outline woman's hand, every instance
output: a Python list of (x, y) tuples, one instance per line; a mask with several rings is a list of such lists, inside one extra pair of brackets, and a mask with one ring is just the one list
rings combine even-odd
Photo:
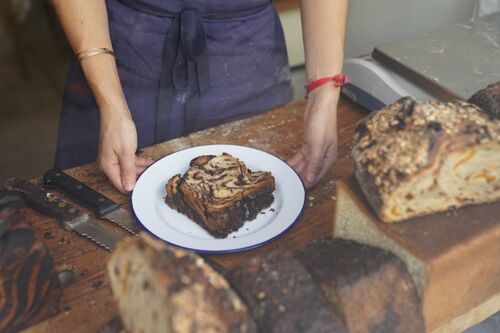
[(101, 112), (100, 135), (99, 143), (98, 162), (99, 167), (106, 175), (116, 189), (123, 193), (130, 192), (134, 188), (137, 176), (148, 166), (154, 161), (135, 156), (137, 145), (137, 134), (135, 125), (128, 110), (125, 112)]
[(288, 162), (299, 174), (304, 182), (305, 186), (309, 188), (316, 184), (330, 169), (337, 159), (337, 107), (339, 96), (338, 88), (336, 89), (330, 85), (326, 85), (312, 92), (308, 97), (305, 113), (304, 141), (302, 145), (292, 158), (290, 158)]

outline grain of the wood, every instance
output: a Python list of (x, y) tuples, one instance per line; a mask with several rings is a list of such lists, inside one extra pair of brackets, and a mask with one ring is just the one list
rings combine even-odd
[(500, 292), (483, 303), (466, 313), (455, 318), (449, 322), (442, 325), (429, 333), (442, 333), (457, 332), (461, 332), (474, 325), (482, 321), (496, 313), (500, 310)]
[[(109, 253), (75, 234), (60, 228), (55, 221), (26, 208), (23, 212), (32, 218), (38, 233), (44, 237), (58, 270), (71, 269), (76, 273), (75, 281), (64, 290), (60, 314), (25, 331), (29, 333), (52, 333), (65, 332), (82, 333), (95, 332), (119, 312), (111, 296), (105, 268)], [(195, 133), (144, 149), (141, 155), (157, 159), (175, 151), (197, 145), (215, 143), (233, 143), (258, 148), (274, 154), (284, 159), (289, 158), (300, 145), (303, 133), (303, 111), (305, 103), (301, 101), (284, 106), (257, 116)], [(308, 191), (308, 200), (304, 214), (298, 223), (281, 238), (260, 248), (238, 254), (210, 256), (212, 260), (224, 267), (229, 268), (260, 253), (276, 249), (297, 249), (318, 238), (331, 233), (331, 220), (333, 215), (335, 192), (334, 180), (345, 176), (351, 172), (351, 165), (349, 156), (351, 140), (355, 123), (364, 116), (364, 111), (344, 100), (339, 106), (338, 117), (339, 139), (339, 153), (337, 163), (318, 185)], [(94, 163), (66, 170), (69, 174), (129, 209), (129, 197), (116, 192)], [(115, 230), (121, 230), (116, 227), (107, 225)], [(41, 179), (36, 178), (38, 185)]]

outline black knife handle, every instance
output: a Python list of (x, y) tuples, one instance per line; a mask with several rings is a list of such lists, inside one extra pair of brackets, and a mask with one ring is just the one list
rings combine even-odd
[(43, 180), (45, 187), (55, 188), (63, 191), (92, 210), (96, 215), (96, 216), (100, 218), (120, 208), (120, 206), (108, 198), (79, 181), (78, 180), (59, 170), (51, 169), (44, 174)]
[(34, 209), (41, 213), (57, 219), (66, 227), (66, 223), (85, 216), (85, 215), (82, 211), (45, 190), (34, 185), (25, 179), (17, 178), (9, 178), (4, 184), (4, 186), (7, 190), (14, 191), (21, 194), (25, 201)]
[(12, 191), (4, 190), (0, 190), (0, 211), (5, 208), (13, 206), (19, 206), (23, 204), (24, 204), (24, 200), (20, 193)]

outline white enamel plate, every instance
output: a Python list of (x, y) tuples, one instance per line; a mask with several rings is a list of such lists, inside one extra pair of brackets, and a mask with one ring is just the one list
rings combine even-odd
[[(257, 149), (242, 146), (230, 145), (206, 145), (186, 149), (171, 154), (157, 161), (146, 170), (139, 178), (132, 194), (131, 205), (137, 219), (145, 228), (158, 237), (174, 245), (200, 252), (211, 253), (226, 253), (243, 251), (260, 246), (277, 238), (284, 234), (301, 216), (305, 201), (305, 188), (300, 178), (290, 166), (275, 156)], [(184, 215), (168, 207), (164, 200), (166, 195), (165, 185), (171, 177), (177, 174), (183, 174), (187, 169), (191, 160), (201, 155), (219, 155), (226, 152), (244, 162), (251, 171), (270, 171), (275, 178), (276, 188), (274, 195), (275, 199), (271, 207), (264, 210), (253, 221), (246, 221), (239, 230), (230, 234), (224, 239), (215, 238), (197, 224)]]

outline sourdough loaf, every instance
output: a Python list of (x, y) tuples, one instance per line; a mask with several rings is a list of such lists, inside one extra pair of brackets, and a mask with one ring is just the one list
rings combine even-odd
[(425, 331), (423, 318), (421, 312), (420, 301), (410, 275), (402, 261), (393, 254), (387, 251), (348, 240), (326, 237), (316, 241), (295, 253), (295, 257), (301, 262), (310, 274), (317, 285), (342, 314), (349, 333), (360, 333), (365, 332), (404, 333), (408, 332), (417, 333)]
[(204, 228), (213, 236), (219, 238), (225, 238), (230, 233), (239, 229), (245, 221), (253, 220), (265, 208), (269, 207), (274, 201), (273, 192), (275, 188), (275, 181), (270, 172), (262, 171), (250, 172), (242, 161), (225, 153), (219, 156), (206, 155), (195, 158), (190, 162), (190, 167), (184, 175), (176, 175), (170, 179), (166, 185), (166, 202), (168, 206), (184, 214)]
[(490, 85), (485, 88), (480, 90), (473, 95), (469, 98), (468, 102), (476, 105), (489, 114), (490, 118), (495, 119), (500, 119), (500, 81)]
[(246, 306), (229, 286), (224, 278), (215, 271), (200, 257), (192, 252), (170, 246), (148, 234), (142, 233), (138, 236), (121, 241), (116, 247), (108, 263), (108, 273), (114, 297), (118, 304), (122, 319), (128, 333), (145, 333), (168, 332), (174, 333), (195, 332), (234, 332), (249, 333), (256, 332), (255, 325), (248, 313)]
[(0, 332), (15, 332), (24, 329), (57, 313), (61, 291), (53, 260), (45, 244), (31, 224), (17, 208), (20, 202), (15, 195), (4, 191), (0, 191)]
[(299, 262), (288, 253), (271, 252), (257, 256), (230, 270), (227, 274), (230, 283), (241, 296), (248, 306), (257, 324), (260, 333), (305, 333), (334, 332), (338, 333), (347, 332), (340, 314), (326, 299), (314, 283), (309, 274)]
[(363, 119), (356, 128), (352, 153), (355, 175), (372, 208), (384, 222), (395, 222), (413, 217), (447, 210), (453, 207), (491, 202), (500, 199), (500, 120), (494, 120), (474, 105), (458, 101), (443, 103), (436, 101), (421, 101), (410, 98), (404, 98)]

